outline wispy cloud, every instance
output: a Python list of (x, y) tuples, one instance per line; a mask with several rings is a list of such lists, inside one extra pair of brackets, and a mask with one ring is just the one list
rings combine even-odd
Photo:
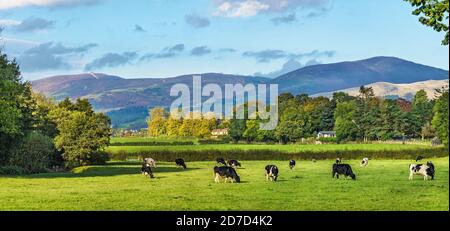
[(134, 30), (134, 32), (148, 32), (141, 26), (136, 24)]
[(261, 13), (272, 13), (276, 12), (281, 13), (291, 10), (290, 11), (300, 8), (304, 10), (307, 9), (311, 9), (322, 8), (328, 4), (329, 4), (331, 0), (212, 0), (216, 7), (214, 15), (219, 16), (234, 18), (241, 17), (249, 17), (257, 15)]
[(92, 5), (96, 4), (102, 0), (3, 0), (1, 1), (0, 2), (0, 10), (4, 10), (9, 9), (25, 7), (40, 7), (61, 8), (72, 7), (84, 5)]
[(191, 50), (190, 54), (193, 56), (202, 56), (208, 54), (210, 54), (212, 51), (208, 47), (204, 46), (198, 46), (200, 47), (196, 47)]
[(153, 59), (161, 59), (174, 57), (178, 55), (185, 50), (185, 45), (183, 44), (176, 44), (176, 45), (169, 47), (164, 48), (160, 53), (150, 53), (146, 54), (139, 59), (142, 61), (147, 61)]
[(246, 57), (255, 58), (257, 62), (264, 63), (271, 62), (269, 61), (280, 59), (293, 59), (310, 58), (329, 57), (333, 57), (335, 53), (334, 51), (323, 51), (315, 50), (310, 52), (304, 53), (291, 53), (281, 50), (272, 50), (268, 49), (270, 50), (256, 51), (248, 51), (243, 53), (242, 56)]
[(199, 16), (194, 14), (189, 14), (191, 15), (186, 15), (185, 18), (186, 23), (192, 26), (193, 27), (198, 28), (202, 28), (207, 27), (210, 25), (210, 21), (208, 18)]
[(294, 59), (289, 59), (281, 68), (281, 69), (273, 71), (268, 73), (264, 73), (258, 72), (254, 74), (256, 76), (272, 78), (275, 78), (288, 73), (299, 69), (308, 66), (320, 64), (320, 62), (319, 62), (315, 59), (308, 60), (305, 64), (303, 64), (298, 61)]
[(271, 19), (271, 20), (275, 25), (286, 24), (292, 23), (297, 21), (297, 18), (296, 13), (294, 13), (284, 16), (276, 17)]
[(27, 72), (36, 71), (56, 69), (70, 69), (73, 65), (68, 62), (68, 56), (75, 55), (79, 55), (87, 52), (91, 49), (99, 45), (93, 43), (78, 47), (67, 47), (60, 43), (48, 42), (50, 43), (44, 43), (26, 50), (23, 54), (18, 57), (18, 61), (20, 65), (22, 70)]
[(18, 32), (33, 32), (46, 30), (52, 28), (54, 25), (54, 21), (48, 20), (41, 18), (35, 17), (31, 17), (24, 20), (18, 24), (12, 27), (12, 29)]
[(94, 60), (86, 65), (85, 68), (86, 71), (92, 71), (97, 69), (101, 69), (107, 67), (113, 67), (122, 66), (130, 63), (137, 58), (138, 54), (135, 52), (125, 52), (121, 54), (119, 53), (108, 53), (104, 55), (100, 58)]

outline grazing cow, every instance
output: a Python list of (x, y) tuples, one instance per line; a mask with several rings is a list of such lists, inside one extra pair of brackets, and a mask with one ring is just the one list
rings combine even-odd
[(337, 179), (339, 179), (339, 175), (344, 175), (346, 179), (349, 175), (353, 180), (356, 180), (356, 176), (353, 172), (351, 166), (347, 164), (333, 164), (332, 171), (332, 176), (334, 179), (335, 175)]
[(279, 171), (277, 166), (273, 165), (268, 165), (265, 167), (266, 173), (266, 179), (272, 181), (276, 181), (278, 177)]
[(177, 166), (182, 166), (185, 170), (187, 167), (184, 160), (180, 158), (178, 159), (176, 159), (175, 162)]
[(368, 165), (369, 159), (367, 158), (363, 158), (361, 162), (360, 166), (364, 167)]
[(416, 157), (416, 162), (420, 161), (420, 160), (424, 159), (424, 157), (420, 155)]
[(428, 161), (426, 165), (420, 164), (411, 164), (409, 167), (410, 171), (409, 180), (413, 180), (413, 176), (416, 175), (420, 175), (424, 176), (424, 180), (428, 180), (428, 177), (431, 177), (432, 180), (434, 180), (435, 170), (434, 164), (430, 161)]
[(216, 161), (218, 164), (221, 164), (226, 166), (227, 165), (224, 159), (225, 158), (217, 158)]
[(219, 183), (221, 178), (225, 178), (225, 183), (230, 179), (232, 183), (235, 182), (240, 183), (240, 178), (237, 174), (236, 170), (234, 168), (227, 166), (217, 166), (215, 167), (214, 168), (215, 182), (218, 183)]
[(341, 164), (342, 163), (342, 159), (340, 158), (336, 158), (336, 164)]
[(291, 170), (295, 167), (296, 163), (295, 160), (290, 160), (289, 162), (289, 166)]
[(144, 161), (144, 163), (146, 163), (152, 168), (156, 168), (156, 163), (154, 159), (150, 158), (145, 158)]
[(154, 178), (154, 176), (151, 169), (150, 165), (148, 163), (144, 163), (141, 168), (141, 173), (145, 176), (149, 176), (150, 178)]
[(240, 167), (241, 167), (241, 164), (236, 160), (232, 159), (227, 161), (228, 165), (235, 168)]

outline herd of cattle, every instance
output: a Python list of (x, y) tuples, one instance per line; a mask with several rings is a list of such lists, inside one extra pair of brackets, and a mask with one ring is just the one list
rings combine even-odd
[[(221, 179), (225, 179), (225, 182), (230, 181), (240, 183), (240, 178), (235, 169), (242, 166), (237, 160), (231, 159), (227, 161), (223, 158), (217, 158), (216, 161), (220, 166), (214, 166), (214, 172), (215, 182), (219, 183)], [(409, 180), (412, 180), (414, 175), (420, 175), (424, 177), (424, 180), (428, 180), (428, 178), (434, 179), (435, 171), (435, 166), (430, 160), (425, 164), (410, 164), (409, 169), (410, 171)], [(338, 179), (340, 175), (344, 175), (345, 178), (349, 177), (354, 180), (356, 180), (356, 176), (349, 164), (343, 164), (341, 158), (337, 158), (332, 167), (332, 178), (336, 177)], [(154, 159), (150, 158), (145, 158), (142, 165), (141, 170), (142, 174), (151, 178), (154, 178), (152, 168), (156, 168), (156, 163)], [(275, 165), (267, 165), (265, 168), (267, 181), (277, 181), (279, 174), (279, 168)], [(180, 167), (187, 168), (185, 161), (181, 158), (175, 160), (175, 164)], [(363, 158), (360, 164), (362, 168), (368, 166), (369, 160), (368, 158)], [(296, 162), (295, 160), (289, 160), (289, 169), (294, 169)], [(416, 158), (416, 162), (417, 162), (423, 159), (422, 155)]]

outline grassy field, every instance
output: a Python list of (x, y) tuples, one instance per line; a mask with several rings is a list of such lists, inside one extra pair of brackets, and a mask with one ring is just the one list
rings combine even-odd
[[(437, 174), (434, 181), (425, 181), (418, 175), (413, 182), (408, 180), (408, 165), (413, 161), (407, 160), (372, 160), (368, 167), (360, 168), (357, 160), (346, 162), (352, 165), (357, 177), (356, 181), (341, 179), (331, 179), (331, 161), (300, 161), (293, 171), (289, 170), (286, 161), (243, 161), (238, 173), (241, 177), (242, 184), (214, 183), (212, 168), (215, 162), (189, 162), (187, 171), (176, 167), (171, 163), (158, 163), (158, 167), (155, 171), (155, 179), (144, 178), (139, 172), (140, 166), (135, 162), (112, 162), (107, 165), (77, 168), (72, 173), (42, 174), (29, 176), (11, 177), (0, 176), (0, 210), (170, 210), (292, 210), (296, 211), (327, 210), (362, 210), (366, 211), (379, 210), (449, 210), (449, 158), (432, 159), (436, 166)], [(275, 183), (267, 182), (264, 176), (264, 168), (265, 164), (277, 164), (281, 170), (279, 181)]]
[(207, 144), (203, 145), (192, 145), (170, 146), (112, 146), (108, 148), (108, 151), (115, 152), (123, 150), (129, 153), (134, 153), (142, 151), (155, 151), (160, 150), (183, 151), (221, 150), (255, 150), (277, 150), (292, 153), (306, 151), (310, 151), (317, 152), (333, 150), (336, 151), (350, 151), (354, 150), (365, 151), (390, 150), (426, 150), (432, 148), (431, 146), (417, 145), (409, 144), (405, 145), (399, 144), (336, 144), (314, 145), (276, 145), (254, 144)]

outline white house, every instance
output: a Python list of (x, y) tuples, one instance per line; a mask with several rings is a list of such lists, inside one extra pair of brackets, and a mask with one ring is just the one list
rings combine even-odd
[(317, 136), (318, 140), (320, 138), (335, 138), (336, 136), (336, 132), (332, 131), (320, 131)]

